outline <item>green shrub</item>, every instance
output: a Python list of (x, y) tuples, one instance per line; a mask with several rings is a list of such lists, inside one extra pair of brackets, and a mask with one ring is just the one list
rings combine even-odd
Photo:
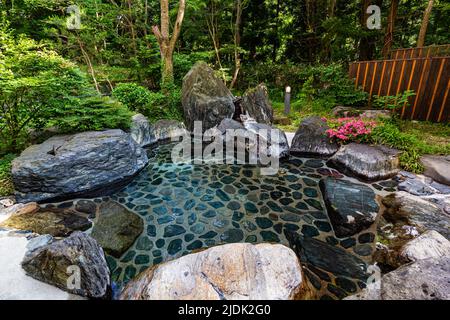
[(150, 104), (154, 103), (155, 99), (157, 104), (159, 96), (156, 96), (146, 88), (134, 83), (122, 83), (117, 85), (114, 89), (112, 93), (113, 97), (115, 98), (126, 106), (132, 111), (135, 111), (143, 114), (147, 114), (147, 109)]
[(309, 104), (318, 99), (327, 102), (327, 108), (330, 109), (336, 105), (357, 106), (362, 106), (366, 105), (368, 97), (367, 93), (359, 89), (355, 89), (354, 83), (348, 76), (342, 65), (336, 63), (327, 65), (296, 65), (288, 62), (285, 64), (278, 64), (270, 62), (254, 63), (244, 64), (240, 78), (240, 86), (252, 87), (263, 81), (269, 88), (272, 97), (283, 99), (284, 88), (289, 85), (292, 89), (292, 96), (299, 99), (303, 99)]
[(299, 77), (304, 80), (300, 93), (311, 100), (316, 99), (328, 99), (333, 102), (330, 106), (332, 109), (335, 105), (356, 106), (362, 106), (366, 104), (368, 96), (369, 95), (365, 92), (355, 88), (353, 82), (348, 76), (341, 65), (337, 64), (331, 64), (329, 65), (315, 65), (307, 66), (300, 72)]
[(133, 113), (127, 109), (124, 105), (108, 97), (94, 96), (80, 99), (78, 98), (73, 98), (70, 106), (60, 110), (51, 124), (59, 127), (64, 132), (96, 131), (107, 129), (128, 129), (130, 125)]
[(409, 98), (416, 95), (414, 91), (412, 90), (407, 90), (398, 94), (394, 96), (375, 96), (374, 101), (373, 103), (375, 107), (382, 109), (389, 109), (395, 111), (401, 108), (410, 106), (409, 105)]
[(56, 111), (64, 109), (71, 97), (85, 93), (88, 89), (88, 82), (84, 74), (72, 63), (64, 59), (55, 52), (50, 50), (30, 39), (23, 37), (13, 37), (10, 32), (6, 23), (0, 21), (0, 132), (1, 149), (0, 153), (20, 151), (27, 139), (27, 133), (30, 128), (35, 128), (39, 129), (45, 127), (50, 119), (54, 117)]
[(403, 169), (416, 173), (420, 173), (423, 171), (423, 167), (420, 162), (420, 157), (428, 151), (427, 145), (414, 134), (402, 132), (397, 125), (386, 120), (384, 123), (373, 129), (370, 139), (372, 143), (382, 144), (402, 151), (400, 158), (400, 162)]
[(152, 92), (145, 88), (136, 84), (130, 83), (125, 84), (120, 84), (114, 89), (113, 94), (114, 97), (125, 105), (131, 110), (141, 113), (148, 117), (152, 123), (153, 122), (162, 119), (172, 119), (181, 120), (181, 89), (174, 84), (170, 85), (170, 87), (163, 87), (160, 92)]
[(14, 187), (12, 182), (11, 173), (11, 164), (12, 160), (16, 157), (14, 154), (8, 154), (0, 158), (0, 196), (7, 196), (13, 194), (14, 190)]

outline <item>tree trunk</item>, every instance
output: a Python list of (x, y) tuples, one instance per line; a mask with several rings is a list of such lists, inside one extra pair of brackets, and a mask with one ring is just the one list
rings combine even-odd
[[(364, 61), (372, 60), (374, 54), (375, 48), (375, 44), (371, 38), (373, 38), (373, 35), (365, 35), (360, 39), (359, 48), (359, 60)], [(371, 0), (362, 0), (362, 10), (360, 16), (360, 23), (363, 30), (367, 30), (367, 20), (369, 16), (367, 13), (367, 7), (371, 4)]]
[(170, 36), (169, 0), (160, 0), (161, 14), (161, 27), (153, 26), (152, 30), (159, 44), (162, 62), (162, 67), (161, 71), (162, 77), (161, 87), (166, 87), (172, 84), (174, 79), (173, 72), (173, 54), (177, 40), (180, 34), (181, 27), (184, 17), (186, 4), (186, 0), (179, 0), (179, 4), (177, 16), (173, 29), (172, 35), (170, 38)]
[(167, 50), (164, 55), (162, 59), (162, 83), (166, 85), (169, 84), (173, 83), (174, 79), (173, 72), (173, 52)]
[(399, 0), (391, 0), (391, 4), (390, 9), (388, 20), (388, 24), (385, 35), (384, 41), (384, 45), (382, 50), (382, 54), (384, 58), (388, 59), (393, 43), (393, 36), (395, 27), (395, 23), (397, 15)]
[(242, 16), (243, 6), (244, 5), (246, 0), (237, 0), (236, 3), (236, 18), (234, 28), (234, 41), (235, 69), (234, 74), (229, 88), (230, 90), (233, 88), (237, 81), (241, 66), (240, 53), (240, 44), (241, 40), (240, 36), (241, 20)]
[(429, 0), (428, 5), (424, 13), (423, 21), (422, 22), (417, 43), (417, 47), (423, 47), (425, 43), (426, 34), (432, 9), (434, 4), (434, 0)]

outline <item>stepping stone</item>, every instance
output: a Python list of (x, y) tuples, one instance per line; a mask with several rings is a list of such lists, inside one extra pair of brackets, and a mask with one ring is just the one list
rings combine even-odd
[(143, 220), (135, 214), (119, 204), (113, 201), (108, 201), (100, 205), (98, 213), (98, 219), (95, 223), (91, 235), (107, 253), (117, 258), (121, 256), (134, 242), (139, 235), (143, 232), (144, 226)]
[(429, 177), (441, 184), (450, 185), (450, 156), (432, 156), (428, 155), (421, 157), (421, 161), (425, 168), (424, 176), (425, 175)]
[(376, 196), (373, 190), (368, 186), (347, 181), (329, 177), (320, 181), (320, 186), (331, 222), (333, 226), (336, 236), (340, 238), (352, 236), (370, 227), (375, 221), (379, 211), (379, 207), (375, 199)]
[(336, 168), (343, 173), (350, 176), (354, 176), (361, 179), (369, 181), (385, 180), (394, 176), (400, 171), (400, 162), (399, 158), (400, 152), (397, 150), (388, 148), (384, 146), (373, 146), (355, 143), (351, 143), (344, 146), (328, 161), (328, 165)]

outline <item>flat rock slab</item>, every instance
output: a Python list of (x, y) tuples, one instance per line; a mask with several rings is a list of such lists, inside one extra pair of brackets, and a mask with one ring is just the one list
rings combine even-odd
[(400, 256), (404, 258), (404, 260), (409, 261), (414, 261), (432, 258), (446, 257), (450, 257), (450, 241), (437, 232), (433, 230), (429, 230), (417, 238), (412, 240), (402, 247), (400, 251)]
[(351, 143), (340, 148), (340, 149), (328, 162), (329, 165), (336, 168), (344, 174), (356, 177), (368, 181), (386, 180), (396, 175), (400, 170), (399, 151), (382, 146), (372, 146), (364, 144)]
[(301, 156), (312, 157), (318, 156), (329, 157), (338, 151), (339, 147), (337, 143), (331, 141), (326, 132), (330, 128), (319, 116), (314, 116), (305, 119), (300, 125), (292, 141), (290, 151)]
[(408, 265), (403, 266), (396, 270), (383, 276), (381, 286), (381, 300), (450, 300), (450, 256), (445, 257), (435, 258), (420, 260)]
[(429, 155), (421, 157), (421, 161), (425, 168), (424, 174), (429, 177), (438, 182), (446, 185), (450, 185), (450, 156), (434, 156)]
[(386, 209), (383, 215), (389, 222), (396, 224), (402, 224), (416, 227), (421, 233), (430, 230), (434, 230), (438, 232), (446, 238), (450, 240), (450, 216), (444, 212), (444, 210), (436, 204), (421, 197), (415, 196), (403, 191), (401, 191), (384, 197), (382, 201), (386, 208)]
[(336, 236), (340, 238), (352, 236), (370, 227), (375, 222), (380, 208), (375, 199), (376, 195), (372, 189), (365, 185), (360, 184), (338, 179), (331, 177), (320, 180), (320, 186), (331, 222), (333, 226)]
[(299, 261), (292, 250), (282, 245), (237, 243), (214, 247), (198, 253), (188, 255), (172, 261), (150, 268), (128, 284), (121, 295), (122, 300), (156, 300), (160, 299), (169, 300), (273, 300), (283, 300), (306, 297), (307, 292)]
[(91, 235), (107, 253), (117, 258), (119, 258), (126, 250), (130, 248), (139, 235), (143, 232), (144, 226), (143, 220), (136, 214), (114, 201), (109, 201), (101, 204), (98, 210), (98, 216), (94, 224)]
[(346, 300), (450, 300), (450, 257), (446, 256), (436, 258), (431, 258), (417, 261), (403, 266), (383, 276), (381, 280), (370, 285), (366, 289), (355, 295), (346, 298)]
[(76, 231), (84, 231), (89, 229), (93, 224), (85, 217), (81, 216), (74, 211), (54, 208), (42, 209), (36, 206), (34, 211), (29, 211), (24, 213), (20, 213), (21, 210), (17, 213), (13, 215), (7, 220), (0, 224), (0, 227), (8, 228), (27, 231), (31, 231), (38, 234), (49, 234), (55, 237), (65, 237)]
[(364, 261), (340, 248), (328, 244), (313, 238), (307, 237), (292, 233), (288, 235), (290, 245), (299, 258), (302, 263), (314, 266), (332, 274), (336, 276), (342, 276), (359, 280), (364, 281), (368, 279), (367, 269), (367, 265)]
[(21, 266), (22, 259), (27, 251), (27, 246), (29, 242), (26, 235), (22, 234), (17, 234), (10, 232), (0, 232), (0, 264), (1, 268), (0, 279), (0, 300), (77, 300), (82, 299), (82, 297), (71, 294), (51, 285), (37, 280), (27, 275)]
[[(22, 266), (28, 275), (38, 280), (48, 283), (68, 292), (87, 297), (96, 298), (102, 298), (106, 297), (110, 283), (109, 269), (102, 249), (94, 239), (81, 232), (75, 232), (70, 236), (62, 240), (50, 243), (27, 252), (22, 262)], [(79, 273), (79, 282), (70, 279), (72, 275), (76, 277), (78, 271)]]
[(20, 203), (4, 208), (0, 208), (0, 223), (2, 223), (10, 218), (11, 216), (35, 212), (39, 210), (39, 207), (37, 203), (28, 203), (24, 204)]
[(323, 298), (342, 299), (357, 292), (365, 286), (370, 275), (368, 272), (368, 265), (362, 260), (354, 255), (349, 253), (343, 249), (326, 243), (313, 238), (307, 237), (294, 232), (285, 232), (290, 245), (299, 258), (305, 270), (308, 279), (319, 292), (317, 295)]
[(148, 161), (146, 153), (129, 135), (120, 130), (110, 130), (99, 132), (85, 132), (72, 135), (52, 137), (43, 143), (29, 147), (17, 158), (12, 162), (12, 175), (16, 191), (16, 197), (19, 202), (33, 202), (54, 201), (84, 196), (93, 197), (113, 192), (124, 185), (142, 169), (144, 168)]

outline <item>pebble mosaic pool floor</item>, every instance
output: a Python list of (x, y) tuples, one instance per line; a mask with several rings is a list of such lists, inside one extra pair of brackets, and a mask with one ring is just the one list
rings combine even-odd
[[(119, 287), (126, 283), (148, 267), (194, 252), (200, 249), (226, 243), (241, 242), (257, 243), (266, 242), (289, 244), (285, 234), (286, 230), (296, 232), (306, 237), (314, 238), (343, 249), (370, 264), (375, 245), (375, 225), (355, 236), (343, 239), (337, 239), (327, 215), (319, 186), (319, 180), (326, 176), (333, 176), (348, 179), (333, 169), (327, 168), (325, 160), (292, 157), (280, 164), (281, 169), (279, 174), (274, 176), (261, 176), (258, 167), (249, 165), (209, 164), (211, 165), (173, 164), (170, 157), (172, 145), (168, 144), (149, 152), (150, 159), (149, 166), (124, 189), (110, 197), (95, 199), (96, 204), (107, 200), (115, 200), (143, 218), (145, 226), (143, 234), (136, 240), (132, 247), (118, 259), (107, 255), (107, 260), (112, 273), (112, 279)], [(389, 182), (372, 185), (375, 193), (388, 192), (396, 186)], [(67, 207), (71, 204), (75, 205), (76, 201), (57, 205)]]

